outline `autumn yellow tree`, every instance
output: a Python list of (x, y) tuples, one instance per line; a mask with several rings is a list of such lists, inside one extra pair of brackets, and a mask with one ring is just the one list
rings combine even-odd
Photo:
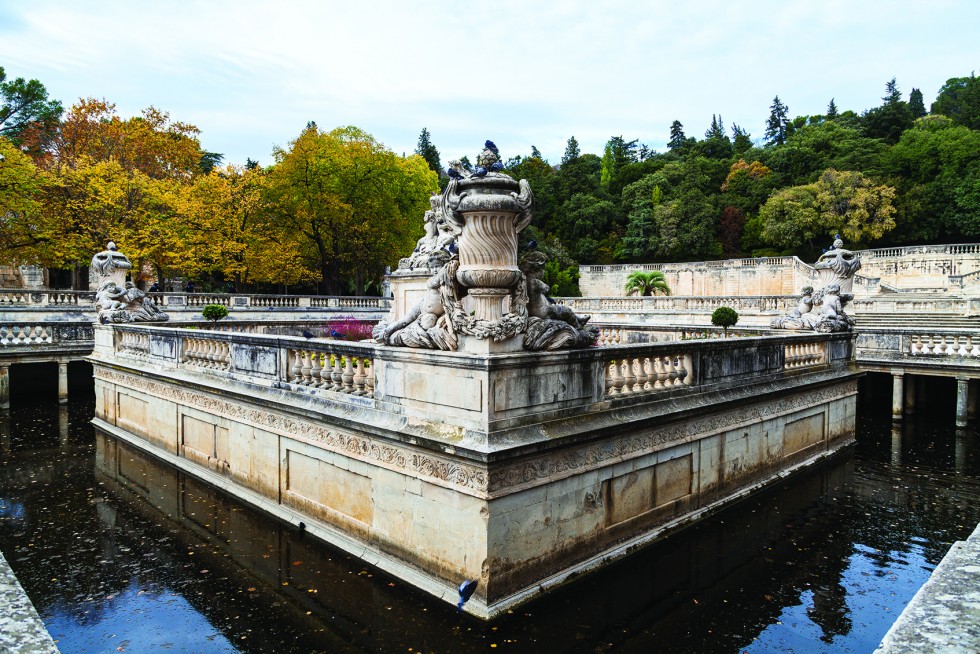
[(113, 240), (133, 259), (135, 271), (141, 271), (144, 264), (153, 264), (160, 272), (187, 261), (181, 254), (185, 226), (181, 212), (184, 195), (198, 173), (202, 154), (195, 126), (171, 121), (168, 114), (151, 107), (137, 117), (123, 119), (116, 114), (114, 105), (103, 100), (83, 99), (67, 111), (54, 138), (37, 150), (37, 166), (43, 171), (37, 195), (41, 206), (31, 227), (36, 262), (49, 267), (68, 268), (86, 265), (94, 252), (104, 249), (107, 240)]
[(0, 136), (0, 261), (14, 264), (39, 262), (40, 258), (38, 250), (39, 240), (39, 229), (38, 216), (40, 209), (38, 197), (42, 173), (38, 170), (29, 157), (5, 137)]
[(867, 246), (869, 242), (880, 238), (895, 227), (894, 188), (886, 185), (879, 185), (859, 172), (827, 169), (815, 183), (782, 189), (773, 195), (760, 210), (759, 216), (763, 226), (763, 237), (778, 245), (793, 248), (808, 243), (813, 250), (816, 246), (815, 239), (828, 238), (838, 232), (851, 247)]
[(274, 219), (284, 244), (291, 238), (317, 274), (323, 293), (339, 293), (352, 286), (355, 293), (362, 293), (367, 283), (379, 278), (385, 266), (396, 264), (398, 258), (409, 252), (419, 232), (430, 194), (438, 190), (438, 178), (421, 156), (401, 157), (386, 149), (369, 135), (355, 127), (344, 127), (325, 133), (310, 124), (288, 148), (275, 150), (276, 165), (268, 174), (266, 197), (269, 217)]

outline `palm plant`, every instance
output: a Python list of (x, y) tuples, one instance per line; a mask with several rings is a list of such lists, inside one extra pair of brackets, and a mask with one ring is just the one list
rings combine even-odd
[(670, 295), (670, 289), (663, 272), (659, 271), (633, 271), (627, 278), (624, 289), (627, 295), (631, 295), (638, 294), (642, 296), (650, 296), (659, 294)]

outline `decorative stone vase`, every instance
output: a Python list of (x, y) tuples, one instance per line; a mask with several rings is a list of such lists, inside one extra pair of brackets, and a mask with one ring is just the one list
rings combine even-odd
[(484, 176), (452, 181), (444, 196), (446, 216), (462, 230), (458, 240), (459, 259), (460, 263), (456, 278), (461, 285), (468, 288), (475, 317), (489, 321), (499, 320), (505, 312), (505, 304), (512, 290), (522, 277), (517, 264), (518, 234), (530, 223), (532, 216), (533, 195), (526, 181), (518, 182), (505, 175), (491, 172)]

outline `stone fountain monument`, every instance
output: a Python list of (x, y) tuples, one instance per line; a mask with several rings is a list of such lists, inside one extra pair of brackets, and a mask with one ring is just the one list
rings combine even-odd
[(771, 322), (771, 327), (777, 329), (802, 330), (824, 332), (850, 332), (854, 324), (853, 319), (844, 312), (844, 306), (853, 299), (852, 289), (854, 276), (861, 267), (861, 259), (859, 255), (844, 248), (840, 235), (836, 235), (832, 246), (820, 256), (814, 266), (818, 283), (822, 285), (815, 292), (813, 286), (803, 287), (799, 305), (788, 314), (775, 318)]
[(105, 250), (94, 255), (91, 264), (91, 269), (98, 277), (96, 303), (100, 323), (154, 322), (169, 320), (169, 316), (158, 308), (147, 294), (139, 289), (130, 281), (125, 280), (132, 267), (130, 260), (120, 252), (114, 242), (110, 241)]
[(419, 240), (411, 256), (402, 260), (397, 271), (391, 277), (395, 301), (391, 316), (374, 330), (375, 339), (388, 345), (468, 352), (478, 354), (546, 350), (591, 346), (596, 340), (599, 330), (586, 326), (588, 319), (550, 301), (548, 285), (541, 279), (547, 258), (540, 252), (529, 252), (518, 262), (518, 236), (533, 218), (533, 194), (526, 180), (516, 181), (504, 172), (496, 146), (488, 140), (472, 172), (454, 161), (449, 169), (450, 181), (442, 196), (433, 196), (431, 210), (425, 214), (426, 235)]

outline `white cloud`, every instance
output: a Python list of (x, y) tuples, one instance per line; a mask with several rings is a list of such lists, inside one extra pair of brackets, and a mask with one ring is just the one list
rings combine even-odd
[(608, 136), (619, 134), (663, 148), (672, 119), (682, 120), (689, 135), (701, 135), (716, 112), (760, 137), (773, 95), (779, 94), (794, 114), (821, 113), (832, 96), (840, 107), (861, 110), (878, 104), (885, 82), (895, 75), (904, 93), (919, 86), (930, 101), (947, 77), (969, 74), (980, 60), (974, 26), (980, 23), (980, 4), (969, 0), (930, 3), (829, 1), (820, 3), (754, 2), (513, 2), (289, 2), (273, 4), (245, 0), (199, 3), (0, 1), (0, 62), (10, 74), (37, 78), (68, 105), (80, 96), (107, 97), (126, 115), (152, 104), (201, 127), (203, 145), (241, 164), (247, 156), (268, 160), (273, 145), (285, 145), (311, 118), (323, 127), (355, 123), (398, 152), (413, 151), (420, 128), (427, 126), (445, 159), (475, 152), (486, 137), (496, 140), (505, 155), (528, 152), (532, 143), (554, 161), (560, 157), (568, 136), (576, 135), (584, 151), (599, 152)]

